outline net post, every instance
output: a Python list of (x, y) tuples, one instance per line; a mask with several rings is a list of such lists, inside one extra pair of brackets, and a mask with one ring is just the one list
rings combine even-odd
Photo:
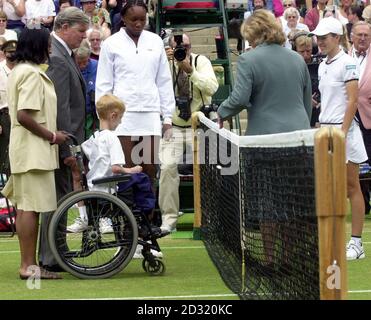
[(345, 146), (345, 137), (342, 131), (333, 127), (323, 127), (315, 134), (315, 176), (316, 210), (318, 222), (319, 260), (320, 294), (321, 300), (347, 299), (347, 268), (345, 252), (345, 224), (347, 205)]
[(201, 208), (201, 197), (200, 180), (199, 147), (199, 143), (197, 133), (197, 129), (199, 125), (199, 121), (198, 114), (199, 112), (192, 114), (192, 121), (193, 143), (193, 180), (194, 202), (194, 214), (193, 237), (194, 240), (201, 240), (201, 215), (202, 217)]

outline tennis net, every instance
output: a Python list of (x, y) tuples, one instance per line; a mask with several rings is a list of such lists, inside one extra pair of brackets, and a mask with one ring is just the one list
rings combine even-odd
[[(316, 181), (316, 174), (322, 174), (321, 170), (327, 171), (324, 175), (334, 182), (333, 173), (329, 173), (332, 161), (324, 162), (325, 168), (315, 169), (315, 153), (319, 152), (315, 146), (315, 135), (318, 130), (306, 130), (280, 134), (261, 136), (238, 136), (224, 129), (219, 130), (216, 124), (199, 114), (199, 125), (195, 136), (197, 140), (197, 160), (199, 171), (200, 206), (201, 218), (200, 233), (210, 256), (228, 287), (243, 299), (304, 299), (339, 298), (344, 297), (345, 284), (339, 289), (326, 283), (327, 288), (323, 288), (323, 281), (328, 279), (328, 266), (344, 265), (345, 239), (343, 229), (332, 232), (332, 239), (323, 241), (321, 250), (321, 216), (325, 216), (327, 228), (337, 222), (338, 211), (333, 208), (324, 209), (325, 213), (318, 214), (317, 193), (316, 183), (326, 183)], [(344, 212), (340, 212), (340, 225), (344, 227)], [(320, 195), (327, 198), (332, 196), (330, 187), (330, 195)], [(345, 161), (344, 166), (340, 168), (340, 176), (345, 166)], [(323, 148), (327, 154), (331, 154), (328, 149)], [(325, 290), (330, 290), (330, 295), (325, 294)], [(327, 257), (320, 260), (323, 253)]]

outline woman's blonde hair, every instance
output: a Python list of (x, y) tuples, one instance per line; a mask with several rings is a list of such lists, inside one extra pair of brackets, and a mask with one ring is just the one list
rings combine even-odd
[(254, 47), (260, 44), (266, 43), (269, 44), (276, 44), (283, 45), (286, 40), (285, 35), (280, 24), (279, 24), (274, 16), (270, 11), (264, 9), (260, 9), (255, 11), (251, 16), (244, 21), (241, 27), (241, 33), (245, 40), (246, 40)]
[(124, 113), (125, 111), (125, 106), (123, 102), (117, 97), (111, 94), (106, 94), (99, 98), (99, 99), (96, 104), (96, 110), (100, 119), (107, 119), (110, 113), (113, 112)]

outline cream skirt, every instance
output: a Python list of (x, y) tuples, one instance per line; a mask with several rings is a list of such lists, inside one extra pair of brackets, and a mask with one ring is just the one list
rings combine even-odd
[(45, 212), (55, 211), (57, 205), (54, 172), (54, 171), (34, 170), (26, 173), (16, 174), (12, 174), (2, 192), (3, 195), (8, 198), (17, 209), (26, 211)]

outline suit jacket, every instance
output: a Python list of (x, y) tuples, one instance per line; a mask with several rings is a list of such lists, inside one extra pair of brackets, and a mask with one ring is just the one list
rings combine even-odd
[[(85, 109), (86, 101), (86, 91), (84, 79), (77, 65), (64, 47), (56, 38), (52, 36), (52, 53), (50, 56), (49, 67), (47, 71), (47, 74), (53, 82), (57, 96), (57, 129), (66, 131), (75, 135), (80, 145), (84, 140)], [(61, 145), (59, 155), (62, 160), (70, 155), (69, 148), (65, 145)]]
[(222, 103), (217, 112), (222, 120), (237, 114), (246, 107), (248, 112), (248, 124), (246, 135), (252, 135), (271, 134), (305, 129), (309, 129), (312, 110), (311, 97), (311, 81), (308, 69), (303, 59), (298, 53), (276, 44), (262, 44), (239, 57), (235, 84), (229, 98)]
[[(371, 129), (371, 101), (370, 103), (371, 97), (371, 48), (370, 46), (367, 58), (364, 72), (362, 78), (359, 82), (358, 103), (358, 111), (360, 115), (363, 126), (367, 129)], [(350, 50), (350, 55), (352, 52)]]

